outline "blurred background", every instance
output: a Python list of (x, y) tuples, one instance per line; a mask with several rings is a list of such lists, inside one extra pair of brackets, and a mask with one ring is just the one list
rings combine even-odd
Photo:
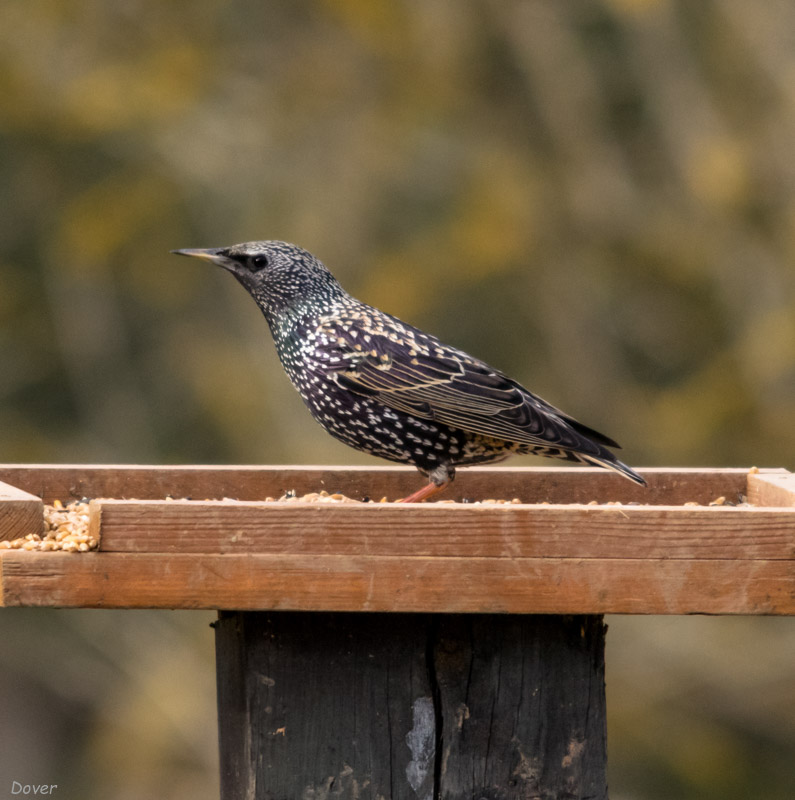
[[(637, 0), (550, 1), (344, 0), (156, 2), (152, 0), (8, 0), (0, 6), (0, 461), (9, 462), (237, 463), (377, 463), (333, 441), (313, 424), (280, 368), (259, 310), (229, 274), (167, 252), (267, 238), (291, 240), (319, 255), (351, 293), (487, 360), (579, 419), (623, 442), (626, 462), (638, 466), (795, 466), (795, 4), (784, 2)], [(60, 800), (210, 799), (218, 796), (211, 613), (4, 610), (0, 616), (0, 798), (12, 781), (58, 784)], [(612, 618), (608, 638), (610, 781), (613, 800), (672, 798), (791, 798), (795, 777), (795, 622), (789, 618)]]

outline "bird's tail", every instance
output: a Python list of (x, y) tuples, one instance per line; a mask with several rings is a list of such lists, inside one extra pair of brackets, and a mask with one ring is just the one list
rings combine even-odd
[(643, 486), (647, 485), (646, 480), (631, 468), (610, 454), (611, 458), (590, 455), (583, 453), (577, 453), (577, 455), (582, 462), (588, 463), (614, 471)]

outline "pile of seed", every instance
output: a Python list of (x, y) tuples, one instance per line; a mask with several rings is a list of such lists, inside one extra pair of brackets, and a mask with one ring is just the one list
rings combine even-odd
[[(270, 496), (266, 497), (264, 502), (309, 502), (332, 503), (357, 503), (370, 502), (385, 503), (389, 500), (384, 496), (379, 501), (363, 500), (356, 500), (340, 493), (330, 493), (323, 491), (299, 495), (292, 490), (277, 498)], [(511, 499), (491, 499), (475, 500), (465, 499), (461, 501), (450, 499), (431, 500), (427, 505), (443, 504), (494, 505), (519, 504), (524, 502), (518, 498)], [(691, 501), (683, 503), (684, 506), (736, 506), (747, 507), (751, 505), (744, 495), (738, 495), (736, 501), (732, 501), (723, 496), (718, 497), (707, 503), (702, 503)], [(649, 503), (612, 501), (604, 502), (593, 500), (586, 505), (629, 506), (649, 505)], [(547, 501), (539, 501), (536, 505), (552, 505)]]
[[(308, 502), (331, 503), (362, 503), (371, 502), (384, 503), (389, 502), (387, 497), (383, 497), (379, 500), (375, 501), (369, 499), (363, 500), (356, 500), (340, 493), (330, 493), (322, 489), (320, 492), (312, 492), (299, 496), (295, 491), (289, 491), (278, 498), (269, 496), (265, 498), (265, 502)], [(463, 501), (472, 505), (491, 504), (520, 504), (521, 502), (517, 497), (511, 500), (499, 499), (486, 499), (479, 501)], [(431, 502), (437, 504), (452, 504), (460, 502), (452, 499), (442, 499)]]
[[(346, 496), (340, 493), (330, 493), (324, 490), (318, 492), (308, 493), (300, 496), (292, 490), (287, 492), (279, 498), (269, 497), (265, 497), (265, 502), (310, 502), (333, 503), (358, 503), (362, 502)], [(384, 498), (379, 502), (386, 502), (386, 498)]]
[[(736, 501), (729, 500), (724, 496), (720, 496), (707, 503), (692, 501), (686, 501), (680, 505), (687, 507), (719, 506), (742, 507), (749, 507), (753, 505), (747, 501), (747, 496), (738, 493)], [(588, 505), (627, 506), (652, 505), (648, 503), (631, 502), (623, 503), (620, 501), (608, 501), (604, 503), (594, 500), (586, 504)]]
[(88, 535), (88, 523), (89, 519), (88, 502), (84, 500), (70, 502), (65, 506), (56, 499), (53, 504), (44, 506), (44, 526), (41, 534), (31, 534), (9, 541), (0, 541), (0, 548), (39, 551), (85, 552), (97, 549), (99, 541)]

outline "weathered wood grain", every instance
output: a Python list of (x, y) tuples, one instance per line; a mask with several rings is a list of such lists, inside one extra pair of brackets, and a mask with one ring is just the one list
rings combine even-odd
[(749, 501), (762, 506), (795, 507), (795, 474), (783, 471), (778, 473), (761, 472), (757, 474), (748, 475)]
[(40, 534), (44, 526), (43, 505), (41, 499), (14, 486), (0, 482), (0, 540), (12, 540), (32, 533)]
[[(421, 615), (388, 615), (257, 613), (222, 613), (215, 625), (221, 784), (221, 800), (280, 798), (389, 798), (393, 800), (415, 800), (432, 796), (433, 772), (434, 716), (426, 657), (429, 621)], [(430, 762), (414, 758), (407, 739), (413, 733), (431, 747)]]
[[(101, 554), (5, 553), (1, 562), (2, 602), (7, 605), (208, 608), (506, 613), (794, 613), (795, 507), (520, 505), (267, 504), (247, 501), (125, 501), (114, 499), (92, 503), (92, 532), (101, 534)], [(331, 481), (362, 487), (366, 483), (414, 479), (411, 471), (389, 468), (370, 470), (251, 468), (7, 467), (3, 473), (46, 497), (99, 489), (162, 496), (193, 485), (225, 495), (231, 487), (253, 492), (254, 483), (300, 487), (300, 480), (337, 489)], [(751, 489), (759, 501), (782, 502), (789, 498), (791, 475), (780, 469), (749, 476), (745, 470), (649, 470), (647, 476), (659, 496), (706, 497)], [(615, 476), (594, 469), (484, 469), (468, 471), (473, 486), (532, 485), (552, 498), (602, 491)]]
[(226, 553), (490, 557), (495, 558), (538, 557), (580, 558), (795, 559), (795, 507), (791, 513), (760, 508), (640, 506), (561, 506), (432, 504), (409, 506), (391, 504), (269, 503), (202, 501), (128, 501), (106, 500), (91, 502), (92, 535), (100, 539), (103, 552)]
[(343, 800), (409, 800), (439, 798), (448, 800), (586, 797), (601, 800), (606, 797), (605, 757), (604, 625), (599, 617), (319, 614), (221, 612), (216, 634), (222, 800), (281, 798), (339, 798)]
[(606, 716), (604, 662), (605, 629), (601, 616), (542, 616), (440, 615), (432, 655), (441, 712), (441, 754), (437, 796), (450, 800), (550, 798), (587, 798), (606, 800)]
[(0, 557), (3, 605), (126, 608), (209, 608), (466, 613), (631, 614), (795, 614), (795, 571), (791, 560), (678, 559), (490, 558), (318, 555), (213, 555), (98, 553), (73, 554), (6, 552)]
[[(119, 465), (0, 465), (0, 479), (42, 498), (47, 502), (87, 497), (162, 499), (168, 495), (181, 498), (259, 500), (293, 490), (300, 494), (319, 491), (340, 492), (356, 499), (387, 497), (392, 500), (405, 496), (422, 485), (423, 479), (416, 470), (406, 467), (259, 466), (141, 466)], [(648, 488), (638, 486), (609, 471), (596, 468), (558, 467), (474, 467), (459, 470), (455, 481), (442, 497), (449, 499), (518, 498), (524, 502), (577, 503), (619, 501), (678, 505), (687, 502), (708, 503), (720, 495), (734, 502), (747, 492), (747, 469), (640, 469), (649, 484)]]

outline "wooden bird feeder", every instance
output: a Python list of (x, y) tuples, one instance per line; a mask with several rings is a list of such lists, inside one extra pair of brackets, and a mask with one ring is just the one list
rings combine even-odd
[(603, 614), (795, 614), (795, 475), (780, 469), (648, 469), (646, 490), (603, 470), (582, 468), (474, 468), (462, 471), (442, 500), (519, 499), (513, 503), (263, 502), (263, 497), (326, 491), (357, 499), (404, 496), (417, 488), (418, 474), (410, 468), (38, 466), (0, 466), (0, 541), (40, 531), (44, 503), (90, 497), (90, 530), (100, 548), (87, 554), (0, 549), (0, 606), (220, 609), (216, 638), (222, 798), (296, 800), (337, 797), (364, 800), (512, 800), (516, 798), (607, 798)]

